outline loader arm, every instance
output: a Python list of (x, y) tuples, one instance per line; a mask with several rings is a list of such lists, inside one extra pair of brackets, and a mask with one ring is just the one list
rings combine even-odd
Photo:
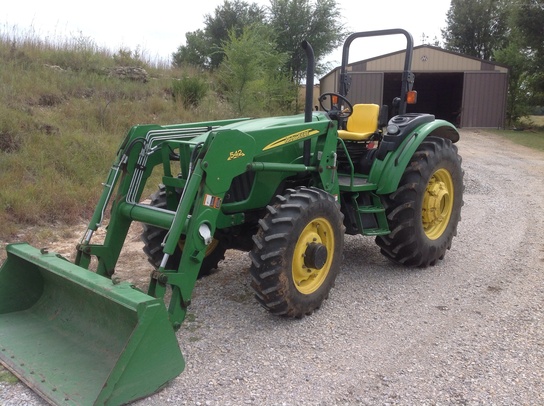
[[(214, 131), (231, 122), (207, 123), (207, 125), (169, 129), (146, 126), (133, 127), (125, 141), (111, 170), (101, 198), (83, 241), (78, 246), (77, 265), (87, 268), (93, 255), (98, 259), (97, 273), (107, 277), (112, 277), (127, 234), (132, 221), (139, 221), (169, 230), (164, 245), (164, 256), (161, 267), (152, 274), (148, 294), (153, 297), (164, 298), (168, 284), (172, 287), (172, 296), (168, 310), (171, 323), (177, 330), (183, 321), (206, 248), (215, 232), (218, 218), (223, 200), (233, 178), (246, 171), (255, 154), (255, 140), (248, 134), (238, 130)], [(162, 163), (166, 178), (174, 179), (183, 192), (175, 211), (160, 209), (139, 203), (146, 183), (154, 168)], [(114, 187), (117, 191), (113, 199), (107, 234), (102, 244), (90, 244), (93, 229), (98, 227), (103, 220), (105, 208), (113, 194)], [(185, 167), (183, 178), (171, 178), (169, 153), (175, 150), (179, 151), (180, 155), (189, 156), (191, 164)], [(185, 241), (185, 249), (178, 269), (166, 269), (167, 258), (173, 254), (182, 235)]]
[[(113, 273), (130, 224), (133, 220), (145, 219), (167, 227), (174, 226), (170, 240), (175, 241), (183, 232), (193, 236), (193, 248), (205, 246), (195, 223), (208, 222), (213, 229), (215, 211), (206, 206), (194, 204), (193, 198), (183, 200), (177, 218), (175, 211), (152, 211), (139, 203), (145, 184), (155, 166), (160, 165), (169, 150), (174, 147), (189, 149), (203, 141), (194, 141), (214, 129), (231, 122), (214, 122), (196, 126), (138, 126), (131, 130), (120, 148), (87, 231), (77, 249), (76, 262), (72, 263), (58, 255), (23, 244), (13, 244), (7, 247), (8, 258), (0, 269), (0, 351), (0, 362), (51, 403), (67, 405), (95, 404), (114, 405), (123, 404), (155, 392), (181, 372), (185, 364), (172, 325), (178, 326), (185, 313), (180, 300), (168, 313), (161, 295), (156, 298), (139, 291), (127, 282), (120, 283), (109, 278)], [(224, 193), (223, 189), (201, 186), (207, 177), (217, 176), (217, 172), (205, 169), (201, 159), (209, 152), (213, 152), (211, 136), (204, 143), (203, 154), (195, 162), (194, 176), (188, 183), (188, 196), (202, 196), (208, 193)], [(187, 253), (184, 272), (178, 283), (189, 286), (183, 295), (190, 298), (191, 280), (198, 270), (200, 256)], [(110, 206), (107, 233), (103, 244), (90, 244), (93, 233), (102, 223)], [(88, 271), (93, 255), (98, 259), (97, 272)], [(174, 297), (182, 297), (179, 285), (174, 285)], [(241, 139), (253, 145), (252, 138), (239, 134)], [(188, 221), (190, 212), (196, 221)], [(161, 351), (148, 351), (153, 346)]]
[[(245, 172), (255, 153), (255, 141), (251, 136), (239, 130), (213, 132), (203, 147), (201, 156), (196, 163), (194, 170), (188, 175), (189, 179), (184, 190), (166, 240), (164, 244), (164, 257), (160, 267), (153, 275), (148, 293), (155, 297), (163, 297), (166, 292), (166, 285), (172, 286), (172, 297), (169, 308), (170, 320), (175, 329), (179, 328), (185, 317), (187, 307), (190, 303), (192, 293), (207, 247), (211, 242), (216, 229), (222, 203), (226, 193), (235, 177)], [(185, 235), (185, 245), (178, 269), (165, 269), (169, 256), (173, 254), (182, 235)], [(236, 145), (236, 151), (244, 151), (233, 155), (233, 145)]]

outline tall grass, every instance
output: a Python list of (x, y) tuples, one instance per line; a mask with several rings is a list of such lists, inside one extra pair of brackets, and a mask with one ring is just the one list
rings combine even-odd
[[(0, 161), (0, 240), (10, 240), (22, 226), (58, 223), (70, 224), (89, 218), (101, 191), (101, 186), (121, 141), (131, 125), (148, 123), (165, 124), (232, 117), (232, 112), (221, 103), (210, 89), (198, 107), (187, 107), (173, 97), (173, 83), (179, 79), (198, 74), (190, 69), (175, 69), (146, 60), (144, 55), (136, 51), (124, 50), (114, 53), (97, 47), (90, 38), (54, 39), (39, 39), (30, 31), (23, 34), (0, 27)], [(120, 65), (142, 67), (150, 76), (146, 83), (119, 79), (109, 75), (109, 68)], [(200, 80), (209, 81), (209, 77), (200, 74)]]

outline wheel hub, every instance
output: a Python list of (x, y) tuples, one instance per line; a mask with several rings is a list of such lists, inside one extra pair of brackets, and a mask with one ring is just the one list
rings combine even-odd
[(304, 255), (304, 265), (308, 268), (313, 268), (319, 270), (325, 265), (327, 258), (327, 248), (323, 244), (317, 243), (310, 243), (307, 248)]
[(453, 206), (453, 184), (450, 173), (444, 169), (440, 169), (432, 176), (427, 186), (424, 196), (422, 210), (422, 217), (423, 225), (426, 235), (431, 239), (436, 239), (440, 237), (446, 228), (450, 218)]
[(328, 220), (322, 217), (318, 217), (308, 223), (301, 233), (294, 249), (292, 267), (293, 280), (297, 290), (304, 294), (310, 294), (316, 291), (321, 285), (326, 278), (330, 269), (334, 252), (334, 235), (332, 226)]
[(446, 200), (449, 199), (449, 194), (445, 187), (445, 184), (442, 182), (434, 182), (431, 186), (427, 188), (427, 192), (425, 196), (426, 200), (425, 205), (424, 203), (425, 208), (423, 214), (425, 222), (435, 224), (443, 220), (444, 216), (444, 208), (446, 205)]

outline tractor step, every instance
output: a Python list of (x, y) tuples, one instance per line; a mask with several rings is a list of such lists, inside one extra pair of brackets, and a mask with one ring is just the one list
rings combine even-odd
[(358, 208), (358, 212), (362, 214), (379, 213), (384, 213), (385, 211), (385, 209), (381, 206), (359, 206)]
[(339, 183), (339, 187), (341, 191), (357, 192), (371, 191), (376, 190), (376, 185), (373, 183), (369, 183), (367, 177), (358, 177), (347, 175), (339, 175), (338, 178)]
[(368, 216), (373, 218), (373, 224), (378, 225), (378, 227), (371, 227), (365, 228), (364, 226), (362, 234), (365, 235), (370, 236), (385, 235), (390, 233), (390, 231), (387, 227), (383, 228), (379, 226), (380, 224), (386, 224), (385, 220), (380, 219), (385, 217), (385, 209), (381, 206), (359, 206), (358, 211), (361, 217)]
[(377, 228), (367, 228), (369, 229), (364, 229), (362, 234), (366, 236), (372, 236), (385, 235), (390, 234), (391, 231), (389, 229)]
[(351, 198), (358, 218), (357, 223), (361, 234), (370, 236), (385, 235), (390, 233), (385, 210), (379, 197), (371, 192), (356, 194)]

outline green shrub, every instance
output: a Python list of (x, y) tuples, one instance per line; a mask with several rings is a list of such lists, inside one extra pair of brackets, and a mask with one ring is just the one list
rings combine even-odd
[(174, 79), (172, 83), (172, 93), (175, 101), (181, 102), (186, 109), (199, 107), (208, 90), (208, 86), (205, 80), (199, 77), (193, 76), (194, 77), (184, 76), (183, 78), (178, 80)]

